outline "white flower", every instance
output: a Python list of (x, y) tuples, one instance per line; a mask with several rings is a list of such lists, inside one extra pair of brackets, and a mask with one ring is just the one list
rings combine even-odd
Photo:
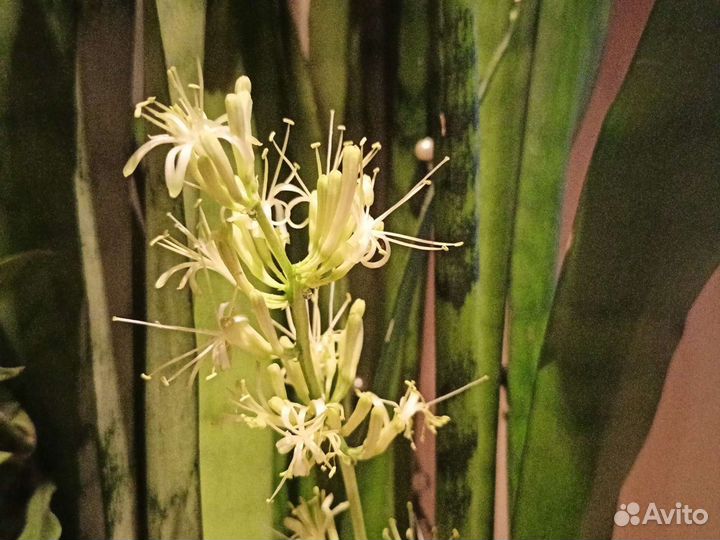
[(269, 305), (274, 308), (283, 308), (286, 304), (286, 295), (288, 284), (288, 279), (279, 266), (272, 253), (264, 233), (256, 220), (243, 213), (234, 212), (225, 220), (232, 226), (225, 229), (224, 245), (229, 249), (223, 255), (226, 264), (233, 266), (239, 264), (243, 274), (252, 278), (254, 287), (259, 290), (270, 290), (275, 292), (265, 294)]
[(309, 195), (309, 252), (307, 258), (295, 265), (300, 280), (312, 289), (342, 279), (358, 262), (369, 268), (376, 268), (385, 264), (391, 255), (391, 244), (425, 250), (447, 250), (462, 243), (450, 243), (427, 240), (385, 230), (384, 220), (410, 199), (431, 183), (430, 178), (449, 158), (444, 159), (411, 189), (407, 194), (385, 211), (373, 218), (371, 208), (374, 202), (374, 188), (379, 169), (374, 169), (371, 177), (363, 172), (381, 148), (379, 143), (375, 143), (367, 153), (363, 153), (364, 139), (357, 146), (347, 141), (341, 148), (343, 127), (334, 160), (331, 165), (332, 141), (328, 140), (328, 157), (323, 171), (317, 143), (313, 147), (316, 152), (318, 175), (317, 189)]
[(314, 496), (307, 501), (301, 497), (299, 505), (292, 507), (291, 516), (284, 518), (284, 525), (293, 533), (289, 540), (339, 540), (338, 533), (335, 522), (336, 516), (349, 508), (349, 503), (346, 501), (332, 507), (334, 496), (317, 487), (313, 488)]
[(395, 414), (395, 418), (399, 420), (403, 427), (404, 436), (409, 440), (414, 448), (413, 435), (413, 420), (416, 414), (422, 414), (424, 427), (434, 434), (437, 434), (437, 428), (444, 426), (450, 421), (450, 417), (445, 415), (439, 416), (434, 414), (432, 410), (434, 406), (441, 402), (445, 401), (466, 391), (479, 384), (488, 380), (489, 376), (483, 376), (467, 384), (444, 395), (427, 402), (425, 400), (417, 388), (414, 381), (405, 381), (407, 388), (406, 393), (394, 407)]
[(286, 397), (274, 396), (262, 403), (250, 394), (244, 381), (241, 381), (241, 397), (235, 403), (242, 412), (237, 418), (252, 428), (272, 428), (280, 437), (275, 446), (279, 453), (292, 455), (287, 469), (281, 473), (281, 481), (268, 501), (272, 501), (286, 481), (295, 477), (307, 476), (315, 465), (319, 465), (324, 470), (329, 471), (329, 476), (333, 476), (336, 469), (334, 461), (336, 457), (346, 458), (342, 450), (342, 439), (338, 431), (344, 412), (341, 404), (326, 403), (323, 399), (314, 399), (307, 405), (293, 402)]
[(144, 156), (153, 149), (161, 145), (170, 144), (175, 145), (168, 153), (165, 162), (165, 174), (168, 190), (171, 197), (177, 197), (182, 190), (194, 149), (199, 143), (201, 133), (209, 133), (216, 137), (229, 138), (230, 132), (223, 117), (213, 120), (208, 119), (203, 109), (203, 88), (202, 73), (199, 69), (199, 84), (187, 85), (193, 99), (189, 98), (175, 68), (171, 67), (168, 71), (168, 80), (177, 95), (177, 101), (171, 107), (158, 102), (153, 96), (138, 104), (135, 109), (135, 118), (143, 118), (161, 129), (163, 133), (150, 136), (148, 141), (139, 148), (129, 159), (123, 170), (124, 176), (130, 176)]
[[(184, 244), (166, 232), (152, 240), (150, 246), (156, 245), (188, 259), (173, 266), (161, 274), (156, 281), (155, 286), (161, 289), (177, 272), (184, 272), (177, 288), (182, 289), (189, 283), (194, 292), (198, 292), (197, 274), (202, 271), (210, 271), (218, 274), (228, 281), (232, 286), (240, 289), (247, 297), (257, 291), (265, 300), (266, 304), (272, 308), (283, 308), (287, 304), (284, 294), (285, 283), (277, 280), (284, 279), (284, 275), (277, 269), (271, 257), (262, 233), (256, 223), (243, 214), (227, 220), (241, 222), (239, 227), (233, 227), (225, 242), (220, 241), (210, 227), (198, 200), (198, 211), (197, 236), (171, 214), (167, 214), (174, 224), (176, 229), (186, 237), (187, 244)], [(279, 293), (259, 292), (265, 286), (277, 289)], [(257, 278), (257, 283), (252, 285), (247, 276), (248, 271)], [(266, 268), (274, 268), (277, 279), (268, 274)]]
[(188, 244), (184, 244), (173, 237), (166, 231), (161, 235), (155, 238), (150, 242), (151, 246), (158, 246), (175, 253), (188, 260), (173, 266), (161, 274), (156, 281), (155, 288), (162, 288), (170, 279), (174, 275), (179, 272), (184, 272), (176, 289), (182, 289), (189, 283), (194, 291), (198, 290), (196, 275), (203, 270), (212, 271), (220, 275), (232, 284), (236, 285), (235, 279), (230, 271), (224, 263), (202, 209), (199, 209), (198, 236), (194, 235), (186, 226), (169, 213), (167, 215), (177, 229), (186, 237)]
[[(340, 431), (342, 437), (348, 437), (369, 417), (367, 434), (361, 445), (348, 450), (348, 455), (357, 460), (367, 460), (384, 453), (395, 438), (402, 433), (410, 442), (414, 450), (415, 446), (413, 437), (414, 417), (420, 413), (423, 417), (424, 427), (434, 433), (451, 419), (447, 416), (438, 416), (431, 410), (435, 405), (459, 394), (488, 379), (484, 376), (464, 386), (436, 399), (426, 402), (413, 381), (405, 381), (407, 388), (405, 393), (398, 402), (382, 399), (371, 392), (360, 392), (354, 410), (344, 423)], [(393, 417), (389, 414), (388, 407), (392, 409)]]
[[(230, 208), (241, 206), (252, 207), (257, 203), (257, 182), (254, 176), (254, 160), (252, 146), (260, 143), (251, 135), (250, 126), (252, 110), (252, 100), (250, 96), (250, 80), (246, 77), (240, 77), (236, 84), (236, 93), (227, 95), (227, 113), (213, 120), (209, 119), (204, 110), (202, 73), (198, 65), (199, 83), (186, 85), (192, 97), (188, 96), (175, 67), (168, 69), (168, 80), (176, 95), (176, 101), (170, 107), (158, 102), (155, 97), (151, 97), (135, 106), (135, 117), (141, 117), (161, 129), (161, 134), (149, 136), (149, 140), (131, 156), (123, 170), (125, 176), (130, 176), (147, 153), (160, 145), (173, 144), (165, 159), (165, 179), (170, 196), (174, 198), (181, 194), (189, 172), (196, 182), (195, 186), (205, 191), (222, 204)], [(222, 144), (223, 140), (232, 148), (239, 177), (234, 172)]]
[(407, 388), (405, 395), (401, 398), (395, 410), (396, 417), (399, 418), (404, 428), (404, 435), (414, 446), (413, 437), (413, 430), (414, 418), (416, 414), (423, 414), (424, 426), (433, 433), (437, 433), (437, 428), (442, 427), (450, 421), (450, 417), (445, 415), (437, 416), (431, 411), (430, 406), (438, 401), (433, 402), (429, 405), (418, 390), (414, 381), (405, 381)]
[(266, 338), (251, 325), (248, 317), (232, 314), (232, 306), (228, 303), (222, 303), (219, 307), (216, 318), (218, 326), (215, 330), (198, 329), (130, 319), (113, 316), (113, 321), (130, 323), (170, 331), (190, 333), (207, 338), (205, 343), (169, 360), (148, 373), (144, 373), (140, 376), (147, 381), (152, 380), (153, 376), (183, 361), (182, 367), (168, 377), (163, 375), (160, 380), (166, 387), (187, 370), (192, 368), (187, 385), (191, 385), (200, 370), (203, 359), (212, 358), (212, 371), (205, 379), (213, 379), (219, 371), (227, 370), (231, 363), (231, 348), (253, 359), (264, 358), (270, 359), (273, 355), (273, 348)]

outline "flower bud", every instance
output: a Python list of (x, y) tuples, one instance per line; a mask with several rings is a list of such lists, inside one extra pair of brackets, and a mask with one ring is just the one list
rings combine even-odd
[(271, 348), (274, 354), (280, 357), (284, 356), (284, 350), (280, 344), (276, 330), (273, 325), (271, 315), (263, 297), (259, 292), (254, 290), (250, 292), (249, 298), (251, 305), (261, 331)]
[(369, 413), (371, 409), (373, 401), (373, 395), (367, 392), (363, 392), (360, 396), (351, 415), (342, 427), (340, 432), (343, 437), (349, 437), (365, 419)]
[(208, 157), (204, 155), (200, 155), (197, 159), (192, 162), (190, 167), (191, 173), (197, 184), (213, 198), (221, 204), (227, 207), (232, 207), (236, 205), (221, 181), (217, 170)]
[(241, 191), (229, 160), (219, 140), (213, 135), (206, 133), (201, 133), (200, 138), (202, 152), (211, 160), (217, 173), (218, 178), (218, 182), (222, 184), (229, 194), (232, 200), (237, 204), (247, 207), (250, 203), (246, 194)]
[(362, 317), (365, 309), (365, 302), (360, 299), (356, 299), (350, 310), (347, 323), (341, 338), (338, 354), (338, 380), (331, 400), (337, 402), (341, 401), (352, 386), (355, 378), (360, 357), (362, 350), (364, 330)]
[(275, 363), (272, 363), (267, 366), (266, 370), (268, 374), (272, 390), (275, 395), (285, 400), (288, 398), (285, 386), (285, 370)]
[(247, 318), (242, 316), (226, 317), (222, 322), (223, 335), (228, 343), (245, 353), (254, 356), (261, 355), (270, 356), (272, 352), (270, 345), (250, 324)]
[(290, 359), (285, 362), (285, 367), (289, 384), (293, 387), (299, 400), (304, 403), (309, 402), (309, 389), (299, 362), (297, 359)]

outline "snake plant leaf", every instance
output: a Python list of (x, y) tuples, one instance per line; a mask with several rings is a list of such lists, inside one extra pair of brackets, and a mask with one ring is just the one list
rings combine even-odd
[[(145, 427), (146, 507), (148, 536), (155, 538), (201, 537), (200, 486), (198, 463), (198, 407), (196, 390), (181, 384), (165, 387), (156, 380), (145, 385)], [(154, 284), (158, 276), (168, 268), (180, 262), (179, 257), (161, 249), (146, 249), (146, 318), (184, 326), (193, 326), (192, 304), (188, 291), (175, 291), (170, 287), (156, 289)], [(181, 200), (172, 201), (168, 196), (163, 174), (163, 155), (151, 152), (143, 162), (146, 213), (145, 217), (146, 237), (148, 241), (168, 229), (167, 211), (176, 216), (183, 216), (183, 205)], [(153, 2), (144, 2), (143, 71), (143, 88), (135, 91), (134, 98), (138, 102), (150, 94), (167, 103), (168, 97), (165, 61), (160, 34), (157, 9)], [(169, 359), (195, 347), (192, 335), (150, 331), (146, 335), (146, 371), (149, 372)]]
[[(611, 1), (577, 2), (570, 0), (545, 0), (540, 3), (524, 131), (518, 139), (522, 147), (522, 159), (517, 173), (519, 182), (515, 215), (509, 300), (511, 315), (509, 319), (508, 416), (508, 460), (509, 492), (512, 499), (516, 487), (537, 364), (556, 283), (556, 264), (563, 188), (573, 135), (588, 98), (597, 69), (607, 27)], [(503, 133), (503, 126), (497, 125), (497, 133)]]
[[(429, 94), (430, 10), (428, 1), (418, 1), (403, 6), (399, 26), (397, 78), (394, 82), (394, 115), (392, 122), (391, 170), (386, 172), (389, 179), (386, 183), (387, 200), (392, 203), (401, 199), (427, 173), (427, 163), (418, 160), (415, 154), (416, 143), (429, 135), (428, 111), (431, 101)], [(427, 260), (423, 252), (398, 247), (384, 268), (384, 325), (386, 330), (383, 336), (381, 354), (373, 376), (373, 391), (394, 400), (402, 389), (403, 376), (408, 373), (415, 375), (420, 355), (420, 341), (421, 313), (416, 299), (422, 291), (414, 285), (424, 282)], [(387, 229), (422, 238), (430, 238), (432, 230), (432, 218), (428, 216), (434, 191), (431, 187), (424, 197), (418, 196), (400, 207), (387, 218)]]
[(687, 314), (699, 292), (720, 262), (720, 136), (720, 68), (716, 52), (720, 46), (720, 5), (713, 1), (699, 1), (689, 4), (660, 0), (656, 1), (622, 89), (607, 116), (590, 167), (575, 224), (574, 241), (563, 270), (550, 317), (536, 382), (513, 522), (515, 538), (610, 538), (618, 493), (650, 429), (673, 352), (681, 338)]
[(61, 525), (57, 518), (50, 509), (50, 503), (55, 492), (56, 488), (52, 483), (44, 483), (36, 489), (30, 500), (27, 510), (26, 517), (26, 524), (17, 540), (55, 540), (59, 539), (62, 531)]
[[(264, 141), (271, 131), (284, 132), (283, 117), (294, 120), (288, 151), (289, 158), (300, 165), (300, 173), (311, 190), (316, 182), (314, 153), (308, 151), (309, 144), (322, 140), (324, 131), (321, 127), (320, 118), (329, 118), (329, 111), (321, 111), (316, 100), (316, 91), (313, 86), (308, 59), (304, 56), (298, 29), (293, 24), (288, 5), (277, 0), (260, 3), (244, 0), (234, 6), (238, 29), (240, 36), (243, 64), (253, 82), (255, 109), (254, 119), (257, 125), (259, 140)], [(326, 57), (325, 41), (312, 44), (319, 58)], [(342, 8), (341, 3), (328, 3), (327, 9)], [(291, 257), (299, 256), (301, 252), (295, 253), (291, 244)], [(338, 95), (335, 99), (344, 100)]]
[(481, 82), (481, 70), (478, 64), (480, 5), (471, 1), (455, 0), (441, 3), (436, 17), (437, 27), (440, 84), (438, 109), (446, 128), (436, 140), (436, 156), (451, 155), (452, 159), (436, 176), (435, 234), (438, 239), (464, 242), (463, 246), (438, 257), (436, 265), (436, 312), (437, 392), (444, 394), (482, 375), (489, 375), (492, 381), (477, 392), (467, 393), (448, 402), (439, 412), (450, 415), (454, 422), (445, 426), (437, 442), (437, 460), (438, 472), (437, 505), (444, 510), (437, 521), (441, 530), (459, 529), (469, 538), (490, 538), (492, 531), (495, 465), (495, 435), (497, 422), (499, 359), (481, 348), (486, 346), (478, 316), (482, 309), (478, 288), (479, 272), (478, 233), (480, 172), (478, 168), (480, 155), (477, 90)]
[[(273, 507), (265, 502), (273, 487), (273, 467), (274, 457), (271, 434), (264, 431), (255, 431), (228, 421), (226, 416), (232, 410), (228, 388), (233, 389), (243, 378), (253, 387), (256, 373), (256, 362), (246, 358), (235, 358), (233, 373), (224, 373), (218, 382), (203, 381), (202, 376), (210, 373), (202, 371), (198, 386), (200, 478), (203, 537), (208, 538), (251, 537), (265, 537), (272, 531)], [(214, 29), (205, 27), (205, 1), (167, 2), (158, 1), (158, 12), (166, 63), (177, 66), (180, 76), (187, 81), (196, 80), (198, 58), (202, 60), (206, 34), (211, 34)], [(230, 298), (233, 292), (217, 280), (209, 279), (208, 286), (192, 296), (195, 328), (208, 328), (216, 324), (217, 298)], [(221, 66), (211, 68), (217, 79), (225, 79), (229, 84), (206, 95), (206, 110), (213, 118), (224, 112), (224, 95), (233, 89), (238, 59), (226, 67), (231, 75), (220, 76)], [(212, 227), (219, 209), (212, 204), (203, 201), (202, 205)], [(195, 221), (190, 212), (195, 212), (190, 200), (185, 197), (185, 218), (189, 225)], [(255, 85), (256, 92), (263, 91)]]
[(349, 31), (351, 3), (332, 0), (311, 0), (308, 17), (309, 47), (307, 60), (309, 73), (314, 93), (314, 100), (317, 106), (319, 125), (325, 126), (331, 109), (336, 112), (336, 121), (343, 122), (349, 81), (348, 77)]
[[(80, 413), (81, 333), (81, 302), (83, 296), (74, 201), (73, 177), (75, 164), (73, 72), (75, 44), (72, 2), (54, 2), (52, 18), (39, 1), (17, 2), (4, 2), (0, 22), (0, 41), (3, 75), (0, 85), (0, 258), (33, 250), (52, 251), (52, 255), (25, 265), (10, 282), (5, 281), (0, 289), (0, 315), (2, 360), (4, 365), (26, 364), (24, 375), (12, 381), (14, 395), (34, 422), (38, 433), (37, 463), (56, 481), (59, 496), (54, 507), (69, 536), (78, 536), (80, 509), (78, 503), (80, 468), (78, 447), (83, 439)], [(49, 392), (49, 388), (62, 388), (63, 392)]]
[[(393, 166), (392, 149), (396, 82), (396, 69), (402, 11), (408, 9), (406, 4), (401, 11), (394, 4), (377, 0), (351, 4), (348, 44), (350, 48), (348, 75), (349, 79), (346, 106), (347, 131), (346, 138), (357, 142), (363, 137), (367, 137), (368, 144), (379, 142), (383, 147), (368, 168), (378, 167), (380, 171), (374, 190), (374, 207), (378, 209), (388, 208), (391, 203), (389, 191), (393, 181)], [(355, 297), (363, 297), (368, 313), (387, 314), (385, 288), (375, 286), (385, 280), (385, 268), (371, 269), (358, 265), (348, 276), (349, 291)], [(382, 316), (365, 317), (363, 353), (357, 374), (365, 381), (371, 382), (386, 330), (386, 322)], [(420, 1), (413, 9), (422, 9), (424, 2)]]
[[(9, 74), (12, 60), (12, 53), (17, 35), (22, 8), (22, 2), (19, 0), (10, 0), (3, 3), (3, 16), (0, 22), (0, 55), (0, 72)], [(6, 77), (0, 84), (0, 111), (5, 112), (8, 106), (8, 80)]]
[(167, 67), (176, 67), (183, 81), (195, 80), (197, 76), (197, 68), (198, 62), (202, 62), (204, 55), (206, 0), (155, 0), (164, 55)]
[[(479, 27), (480, 63), (483, 67), (480, 118), (480, 152), (479, 191), (480, 203), (478, 220), (479, 234), (478, 248), (479, 268), (478, 296), (480, 305), (478, 315), (482, 362), (501, 364), (506, 315), (506, 302), (509, 285), (510, 256), (519, 179), (520, 164), (524, 155), (523, 138), (526, 122), (532, 66), (537, 38), (537, 14), (541, 1), (531, 1), (521, 3), (490, 1), (480, 3), (481, 9)], [(490, 464), (492, 450), (488, 446), (485, 461)], [(483, 534), (488, 535), (491, 530), (487, 524)]]
[(537, 2), (524, 2), (519, 9), (510, 1), (462, 2), (445, 2), (439, 14), (440, 64), (441, 87), (439, 110), (442, 121), (437, 156), (450, 155), (450, 163), (439, 172), (435, 228), (438, 239), (464, 242), (464, 246), (437, 257), (437, 322), (438, 394), (444, 394), (485, 374), (491, 382), (450, 401), (442, 408), (453, 420), (438, 437), (438, 506), (444, 510), (438, 521), (442, 531), (456, 528), (469, 538), (492, 537), (495, 476), (496, 431), (507, 281), (516, 187), (534, 38)]
[[(395, 297), (388, 330), (373, 379), (372, 392), (390, 399), (398, 399), (403, 390), (403, 380), (417, 380), (420, 367), (422, 313), (421, 308), (424, 295), (424, 280), (427, 270), (427, 253), (419, 250), (413, 250), (406, 262), (401, 282), (403, 285)], [(379, 537), (387, 526), (389, 518), (394, 517), (402, 522), (405, 518), (406, 504), (413, 498), (411, 474), (412, 459), (406, 441), (399, 441), (386, 452), (370, 461), (358, 464), (360, 492), (363, 498), (366, 526), (371, 537)], [(415, 228), (410, 234), (417, 237), (429, 237), (432, 229), (432, 221), (427, 214), (433, 197), (433, 191), (428, 191)], [(388, 488), (387, 481), (395, 482), (394, 490)]]
[[(415, 143), (428, 135), (428, 106), (429, 4), (425, 1), (404, 4), (399, 25), (399, 61), (395, 86), (395, 110), (391, 156), (393, 166), (391, 171), (386, 171), (388, 200), (395, 201), (403, 197), (425, 173), (425, 163), (418, 161), (414, 153)], [(392, 399), (398, 399), (404, 379), (416, 379), (419, 366), (422, 316), (422, 302), (427, 261), (426, 252), (401, 248), (394, 251), (384, 270), (384, 318), (379, 312), (373, 316), (382, 320), (386, 329), (383, 339), (380, 357), (375, 364), (372, 376), (372, 390), (378, 395)], [(390, 447), (386, 453), (358, 466), (358, 478), (364, 506), (366, 527), (371, 537), (380, 537), (391, 516), (403, 520), (406, 514), (405, 505), (411, 498), (411, 450), (401, 442)], [(414, 201), (401, 207), (388, 218), (388, 230), (429, 238), (432, 222), (427, 213), (432, 196), (428, 195), (421, 207)], [(388, 488), (388, 481), (394, 482), (394, 488)]]
[(131, 150), (132, 128), (130, 93), (132, 81), (132, 43), (124, 37), (132, 32), (134, 21), (132, 5), (123, 4), (101, 7), (84, 3), (78, 21), (76, 90), (78, 163), (75, 186), (90, 341), (89, 359), (92, 383), (89, 387), (95, 412), (93, 420), (97, 433), (99, 475), (105, 513), (105, 535), (110, 538), (131, 538), (137, 531), (137, 491), (134, 460), (134, 402), (126, 397), (134, 394), (137, 379), (131, 326), (112, 323), (112, 315), (131, 316), (133, 302), (132, 249), (133, 232), (130, 185), (122, 176), (122, 168)]

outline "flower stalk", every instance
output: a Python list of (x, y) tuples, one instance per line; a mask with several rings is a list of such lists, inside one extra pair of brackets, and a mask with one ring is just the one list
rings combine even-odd
[(355, 466), (350, 463), (341, 462), (341, 470), (350, 512), (354, 535), (356, 540), (367, 540), (367, 533), (365, 527), (364, 517), (360, 495), (356, 475)]
[(308, 386), (311, 398), (317, 398), (321, 396), (322, 392), (312, 360), (311, 348), (309, 339), (310, 325), (306, 301), (302, 290), (297, 282), (294, 282), (290, 294), (291, 313), (297, 333), (299, 350), (298, 357), (304, 378)]
[[(234, 399), (236, 421), (253, 429), (270, 429), (277, 435), (276, 450), (287, 457), (287, 467), (269, 501), (273, 500), (288, 479), (306, 476), (316, 467), (331, 477), (340, 467), (348, 500), (332, 508), (333, 495), (318, 490), (315, 497), (294, 507), (285, 524), (296, 538), (337, 538), (334, 516), (349, 508), (356, 540), (368, 539), (354, 464), (383, 454), (398, 437), (406, 438), (414, 448), (415, 417), (423, 417), (421, 438), (426, 430), (434, 433), (450, 419), (432, 412), (433, 405), (456, 392), (427, 403), (412, 381), (406, 381), (406, 392), (396, 401), (354, 388), (363, 345), (365, 301), (348, 297), (335, 313), (332, 300), (325, 314), (319, 305), (320, 289), (328, 287), (332, 298), (335, 284), (358, 264), (377, 269), (390, 259), (391, 244), (428, 251), (444, 251), (462, 244), (427, 240), (385, 230), (384, 219), (431, 183), (431, 175), (447, 161), (446, 157), (399, 200), (382, 213), (373, 212), (374, 190), (380, 169), (365, 172), (380, 149), (378, 142), (365, 151), (366, 141), (343, 141), (345, 126), (338, 126), (336, 144), (331, 120), (325, 161), (320, 158), (320, 142), (312, 145), (317, 161), (317, 188), (311, 190), (300, 175), (298, 166), (285, 155), (293, 121), (285, 119), (286, 133), (280, 145), (272, 132), (257, 162), (263, 166), (257, 172), (254, 147), (262, 145), (252, 134), (251, 80), (241, 76), (225, 101), (227, 113), (213, 120), (204, 113), (202, 80), (185, 91), (173, 69), (169, 78), (176, 87), (179, 102), (167, 107), (150, 98), (137, 106), (136, 113), (166, 131), (148, 141), (133, 154), (123, 172), (128, 176), (147, 152), (164, 143), (173, 145), (166, 159), (166, 178), (169, 195), (176, 198), (185, 189), (197, 190), (220, 206), (216, 228), (210, 227), (199, 198), (197, 226), (194, 232), (170, 215), (173, 225), (185, 238), (184, 242), (165, 232), (151, 243), (182, 256), (185, 260), (162, 273), (155, 284), (159, 289), (181, 275), (177, 288), (203, 289), (196, 274), (214, 272), (230, 284), (233, 294), (218, 305), (214, 328), (188, 328), (165, 323), (114, 319), (169, 331), (194, 333), (199, 339), (198, 347), (173, 358), (142, 378), (151, 382), (158, 373), (162, 384), (168, 385), (187, 372), (189, 384), (197, 378), (204, 364), (209, 363), (208, 382), (229, 368), (234, 357), (240, 361), (256, 361), (261, 368), (256, 389), (241, 381), (239, 394)], [(308, 252), (301, 260), (291, 261), (285, 248), (301, 232), (306, 233)], [(307, 205), (307, 218), (299, 222), (293, 214), (300, 205)], [(277, 156), (271, 165), (271, 149)], [(476, 381), (458, 391), (468, 390)]]

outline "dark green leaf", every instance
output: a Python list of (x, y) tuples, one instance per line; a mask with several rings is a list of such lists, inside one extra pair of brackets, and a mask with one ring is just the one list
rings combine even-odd
[[(189, 389), (182, 383), (166, 387), (154, 380), (145, 385), (145, 422), (148, 535), (153, 538), (201, 537), (202, 533), (198, 452), (198, 408), (196, 387)], [(157, 248), (146, 251), (146, 285), (147, 319), (187, 326), (193, 326), (192, 302), (188, 291), (177, 291), (170, 287), (158, 290), (154, 285), (158, 276), (181, 259), (177, 256)], [(183, 202), (169, 199), (163, 173), (163, 155), (159, 152), (152, 152), (145, 161), (146, 237), (148, 241), (168, 229), (167, 211), (178, 217), (183, 217)], [(168, 94), (165, 59), (161, 41), (157, 10), (154, 2), (144, 2), (143, 68), (144, 88), (134, 96), (139, 100), (151, 94), (167, 104)], [(156, 331), (147, 333), (145, 370), (149, 372), (166, 361), (193, 348), (195, 343), (191, 335)]]
[[(543, 0), (539, 5), (537, 28), (524, 134), (520, 136), (522, 147), (522, 159), (517, 173), (519, 182), (513, 244), (509, 302), (510, 307), (508, 393), (509, 404), (508, 429), (508, 466), (511, 500), (515, 491), (537, 365), (556, 282), (556, 264), (565, 172), (571, 148), (572, 138), (594, 81), (606, 31), (611, 1), (578, 2), (573, 0)], [(504, 134), (503, 126), (497, 125), (497, 132)], [(531, 5), (523, 3), (519, 9), (528, 9)]]
[(505, 314), (505, 302), (517, 174), (520, 161), (530, 63), (534, 38), (536, 2), (524, 2), (518, 9), (513, 2), (496, 0), (476, 3), (457, 1), (444, 3), (439, 18), (441, 95), (439, 105), (446, 136), (438, 139), (436, 159), (449, 155), (451, 162), (438, 173), (437, 206), (435, 210), (436, 238), (446, 241), (464, 241), (463, 247), (437, 255), (437, 338), (438, 394), (443, 394), (486, 374), (491, 382), (448, 402), (442, 409), (454, 419), (438, 436), (438, 506), (443, 509), (438, 521), (442, 530), (459, 529), (463, 535), (472, 538), (492, 537), (499, 379)]
[(50, 483), (46, 483), (38, 487), (30, 500), (27, 510), (25, 527), (18, 538), (18, 540), (58, 540), (62, 531), (60, 524), (57, 518), (50, 509), (50, 503), (55, 491), (55, 486)]
[(83, 296), (74, 197), (75, 142), (74, 97), (75, 30), (72, 1), (55, 1), (52, 5), (34, 0), (4, 3), (0, 25), (0, 59), (3, 75), (0, 81), (0, 258), (33, 251), (52, 252), (52, 256), (25, 260), (17, 266), (13, 282), (4, 280), (0, 290), (0, 350), (3, 365), (25, 364), (23, 376), (11, 381), (15, 396), (34, 421), (38, 435), (37, 461), (57, 484), (59, 495), (55, 508), (69, 536), (77, 536), (81, 510), (78, 500), (80, 473), (78, 448), (83, 444), (80, 398), (81, 392), (81, 305)]
[(687, 313), (706, 281), (720, 263), (720, 125), (720, 67), (716, 52), (720, 47), (720, 5), (714, 1), (680, 2), (657, 0), (624, 84), (606, 120), (592, 161), (575, 225), (575, 240), (565, 264), (551, 314), (537, 378), (514, 516), (514, 536), (520, 538), (607, 538), (611, 537), (617, 494), (650, 429), (671, 357), (682, 335)]
[[(137, 533), (137, 490), (134, 463), (134, 401), (130, 399), (138, 381), (133, 351), (132, 327), (111, 323), (112, 316), (131, 316), (133, 302), (132, 271), (132, 223), (130, 183), (122, 177), (122, 168), (131, 150), (132, 128), (130, 93), (132, 77), (132, 42), (125, 37), (133, 31), (133, 9), (128, 3), (102, 7), (86, 4), (82, 11), (78, 26), (77, 57), (77, 148), (78, 162), (75, 188), (84, 277), (90, 346), (87, 355), (93, 382), (87, 386), (88, 401), (93, 404), (98, 456), (97, 470), (88, 462), (83, 462), (87, 478), (98, 478), (103, 500), (106, 536), (111, 537), (131, 537)], [(105, 69), (112, 63), (113, 70)]]

